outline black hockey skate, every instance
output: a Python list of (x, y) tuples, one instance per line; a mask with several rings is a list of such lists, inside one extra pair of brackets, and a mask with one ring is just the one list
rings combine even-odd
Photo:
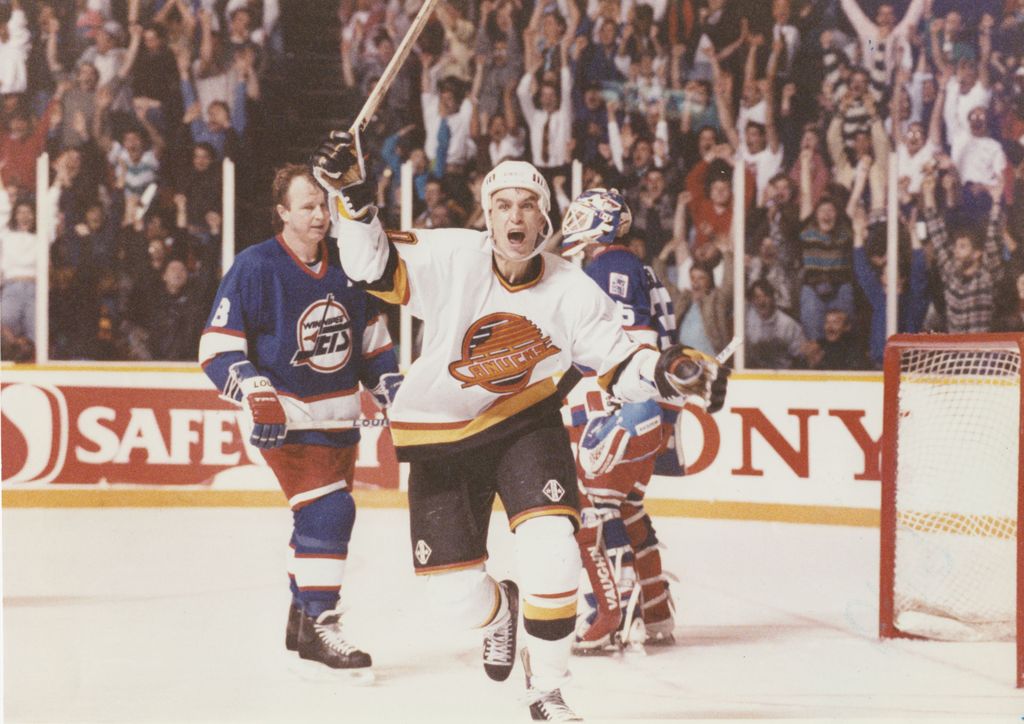
[(570, 721), (583, 721), (565, 702), (559, 688), (551, 691), (539, 692), (530, 691), (531, 696), (536, 693), (537, 697), (530, 705), (530, 712), (533, 720)]
[(495, 681), (505, 681), (509, 676), (514, 666), (516, 651), (519, 610), (519, 594), (517, 585), (512, 580), (504, 580), (499, 584), (507, 600), (508, 611), (504, 620), (486, 632), (484, 640), (483, 657), (484, 669), (489, 678)]
[(341, 612), (334, 610), (329, 610), (322, 613), (315, 620), (304, 613), (300, 613), (301, 619), (298, 634), (298, 651), (300, 658), (322, 664), (333, 669), (344, 670), (354, 674), (353, 678), (369, 682), (373, 680), (371, 656), (352, 645), (345, 637), (341, 622)]
[(530, 702), (530, 712), (532, 720), (565, 721), (582, 721), (581, 717), (574, 712), (565, 702), (559, 688), (544, 690), (534, 688), (532, 671), (530, 665), (529, 650), (523, 649), (522, 654), (523, 666), (526, 677), (527, 695)]
[(289, 608), (289, 612), (286, 627), (286, 639), (285, 643), (287, 651), (298, 651), (298, 647), (299, 631), (301, 623), (302, 611), (299, 605), (292, 603)]

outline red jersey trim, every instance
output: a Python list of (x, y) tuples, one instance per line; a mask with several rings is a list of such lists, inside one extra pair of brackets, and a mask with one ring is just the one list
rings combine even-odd
[(314, 279), (318, 280), (323, 279), (326, 274), (328, 266), (328, 257), (326, 248), (326, 244), (322, 239), (319, 243), (318, 248), (321, 261), (319, 271), (315, 272), (304, 262), (303, 262), (285, 242), (280, 234), (274, 237), (282, 247), (302, 271)]

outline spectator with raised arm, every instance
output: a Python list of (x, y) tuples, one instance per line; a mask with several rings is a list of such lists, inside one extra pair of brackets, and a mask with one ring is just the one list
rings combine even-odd
[(193, 143), (207, 143), (216, 150), (219, 159), (225, 157), (233, 157), (238, 154), (247, 122), (245, 99), (246, 95), (246, 83), (244, 79), (237, 81), (235, 87), (235, 114), (231, 112), (227, 103), (220, 101), (212, 101), (207, 108), (207, 120), (203, 120), (202, 113), (191, 78), (189, 57), (187, 51), (179, 50), (175, 53), (178, 64), (181, 91), (186, 110), (183, 120), (189, 127)]
[[(869, 342), (868, 348), (870, 361), (876, 369), (881, 369), (887, 336), (887, 309), (888, 269), (886, 262), (886, 241), (887, 231), (883, 222), (869, 227), (867, 214), (862, 205), (851, 202), (850, 210), (853, 221), (853, 245), (852, 256), (855, 279), (870, 305)], [(901, 333), (915, 333), (921, 331), (930, 300), (928, 293), (928, 274), (927, 263), (921, 240), (914, 231), (907, 235), (905, 226), (900, 222), (899, 242), (905, 242), (908, 236), (911, 250), (909, 265), (903, 258), (898, 262), (897, 298), (898, 312), (897, 331)], [(877, 258), (877, 268), (869, 257)]]
[(678, 268), (687, 253), (685, 239), (679, 236), (670, 244), (665, 245), (655, 257), (652, 264), (655, 272), (665, 285), (670, 295), (678, 324), (678, 342), (714, 356), (728, 344), (733, 335), (733, 325), (731, 317), (734, 290), (733, 255), (729, 239), (725, 236), (718, 236), (713, 245), (719, 250), (723, 277), (721, 285), (716, 285), (712, 268), (704, 263), (694, 263), (689, 268), (689, 289), (682, 289), (669, 281), (668, 259), (674, 256)]
[[(516, 93), (530, 136), (530, 157), (534, 166), (544, 175), (550, 185), (558, 171), (570, 162), (570, 143), (572, 136), (573, 115), (572, 100), (573, 79), (568, 60), (569, 49), (574, 37), (566, 31), (560, 45), (562, 60), (558, 74), (559, 81), (544, 80), (538, 83), (536, 73), (541, 70), (543, 59), (540, 53), (528, 53), (527, 68), (518, 85)], [(534, 100), (535, 94), (539, 102), (535, 104)]]
[(1001, 213), (1000, 194), (994, 195), (995, 200), (989, 215), (988, 234), (982, 234), (978, 228), (961, 225), (950, 228), (937, 208), (935, 194), (935, 174), (927, 174), (922, 184), (922, 199), (928, 235), (933, 247), (935, 263), (941, 277), (944, 292), (946, 327), (949, 333), (959, 334), (991, 331), (995, 306), (995, 289), (1001, 275), (1001, 252), (997, 239), (1000, 228), (998, 221)]
[[(860, 43), (860, 51), (863, 65), (868, 70), (873, 88), (881, 94), (887, 91), (900, 57), (909, 64), (910, 52), (908, 36), (916, 26), (924, 11), (927, 0), (912, 0), (903, 18), (897, 21), (895, 6), (891, 1), (878, 4), (874, 23), (869, 19), (861, 8), (858, 0), (840, 0), (844, 12), (857, 33)], [(913, 65), (906, 65), (907, 70), (911, 69)]]

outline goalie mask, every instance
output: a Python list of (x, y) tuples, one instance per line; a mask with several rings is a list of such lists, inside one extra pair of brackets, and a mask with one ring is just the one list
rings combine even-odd
[(546, 225), (531, 254), (526, 258), (531, 258), (541, 252), (544, 245), (554, 231), (550, 218), (551, 201), (547, 182), (534, 166), (524, 161), (502, 161), (485, 176), (481, 190), (481, 204), (483, 211), (489, 240), (493, 251), (498, 254), (504, 256), (494, 243), (491, 215), (493, 206), (493, 196), (496, 192), (506, 189), (518, 188), (534, 193), (537, 197)]
[(631, 212), (621, 193), (615, 189), (596, 188), (585, 191), (570, 204), (562, 223), (562, 238), (561, 247), (563, 256), (570, 256), (584, 249), (587, 245), (592, 243), (611, 244), (628, 233), (632, 222)]

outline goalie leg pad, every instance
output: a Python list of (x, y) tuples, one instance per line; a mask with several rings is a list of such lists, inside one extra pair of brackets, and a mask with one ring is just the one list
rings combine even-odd
[(439, 573), (434, 573), (427, 576), (427, 598), (430, 609), (435, 618), (454, 628), (482, 628), (504, 614), (504, 602), (497, 583), (481, 566), (475, 568)]
[(542, 516), (525, 521), (516, 528), (515, 537), (516, 559), (523, 599), (524, 626), (528, 644), (530, 637), (551, 641), (566, 638), (566, 657), (574, 628), (581, 563), (578, 547), (575, 540), (572, 520), (563, 516)]
[(324, 611), (335, 608), (340, 596), (340, 589), (343, 581), (349, 543), (355, 519), (355, 505), (350, 493), (338, 490), (315, 499), (293, 512), (293, 529), (288, 570), (294, 599), (309, 616), (315, 617)]
[(645, 622), (656, 622), (668, 619), (673, 615), (669, 598), (669, 588), (663, 570), (657, 538), (650, 518), (640, 506), (628, 505), (623, 508), (627, 532), (636, 553), (635, 568), (641, 587), (644, 604), (643, 614)]
[(577, 626), (577, 638), (586, 649), (591, 645), (599, 645), (607, 641), (610, 636), (618, 627), (622, 619), (622, 613), (619, 594), (612, 565), (600, 544), (601, 528), (599, 524), (581, 529), (576, 536), (586, 576), (585, 584), (589, 584), (589, 590), (585, 590), (584, 600), (586, 607)]

